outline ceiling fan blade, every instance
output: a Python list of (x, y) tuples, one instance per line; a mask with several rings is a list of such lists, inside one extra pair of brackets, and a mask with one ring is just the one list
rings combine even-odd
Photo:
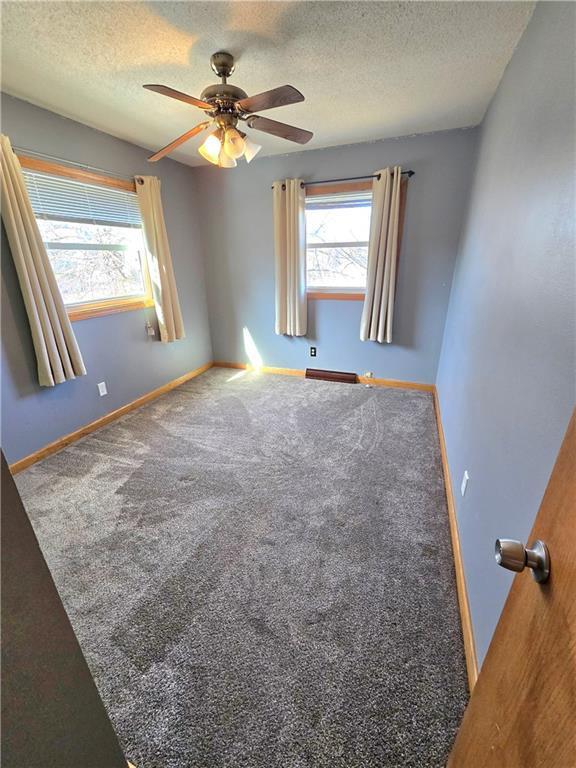
[(212, 110), (214, 107), (207, 102), (201, 100), (167, 86), (156, 84), (144, 84), (143, 88), (171, 97), (200, 108), (204, 110)]
[(301, 144), (306, 144), (313, 136), (312, 132), (283, 123), (255, 115), (247, 118), (247, 124), (250, 128), (261, 131)]
[(304, 101), (304, 96), (295, 88), (289, 85), (286, 85), (246, 98), (239, 100), (235, 105), (243, 111), (251, 113)]
[(169, 144), (148, 158), (148, 162), (156, 162), (182, 144), (192, 138), (199, 133), (204, 130), (210, 125), (210, 120), (199, 124), (173, 141)]

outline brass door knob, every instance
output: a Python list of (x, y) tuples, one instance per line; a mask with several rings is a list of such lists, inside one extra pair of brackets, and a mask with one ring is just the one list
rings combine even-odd
[(539, 583), (543, 583), (548, 580), (550, 573), (550, 559), (547, 547), (541, 540), (536, 540), (530, 548), (526, 548), (520, 541), (508, 539), (497, 539), (495, 545), (495, 558), (498, 565), (516, 572), (522, 572), (526, 566), (531, 569), (534, 579)]

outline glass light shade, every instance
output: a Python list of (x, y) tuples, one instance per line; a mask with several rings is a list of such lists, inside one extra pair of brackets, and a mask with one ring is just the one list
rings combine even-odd
[(230, 158), (237, 159), (243, 155), (245, 147), (245, 142), (239, 132), (234, 128), (228, 128), (225, 133), (224, 144), (224, 149), (226, 153)]
[(210, 162), (217, 165), (219, 164), (219, 157), (222, 147), (221, 137), (222, 133), (221, 129), (218, 129), (208, 136), (198, 150), (201, 155)]
[(225, 150), (223, 145), (219, 154), (218, 161), (218, 166), (225, 168), (232, 168), (237, 166), (236, 160), (228, 155)]
[(256, 155), (262, 148), (261, 146), (252, 141), (247, 137), (245, 137), (244, 140), (245, 147), (244, 154), (246, 161), (249, 163)]

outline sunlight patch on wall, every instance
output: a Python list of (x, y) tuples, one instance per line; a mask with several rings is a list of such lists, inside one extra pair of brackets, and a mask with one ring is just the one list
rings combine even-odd
[(244, 348), (249, 361), (250, 367), (257, 372), (260, 372), (263, 366), (263, 360), (261, 356), (250, 332), (245, 326), (243, 332)]

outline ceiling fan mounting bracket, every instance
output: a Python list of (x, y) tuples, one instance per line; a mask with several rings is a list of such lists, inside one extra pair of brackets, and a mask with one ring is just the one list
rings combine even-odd
[(235, 64), (233, 55), (224, 51), (220, 51), (212, 54), (210, 61), (212, 70), (220, 77), (224, 79), (224, 81), (235, 71)]

